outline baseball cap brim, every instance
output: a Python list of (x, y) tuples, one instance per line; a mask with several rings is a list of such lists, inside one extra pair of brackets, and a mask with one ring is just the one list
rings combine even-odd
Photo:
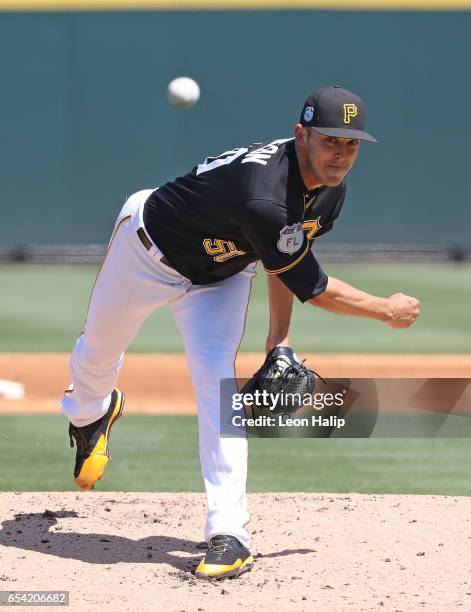
[(341, 138), (355, 139), (372, 143), (377, 143), (378, 141), (372, 136), (365, 131), (361, 130), (349, 129), (345, 128), (324, 128), (315, 126), (310, 128), (323, 135)]

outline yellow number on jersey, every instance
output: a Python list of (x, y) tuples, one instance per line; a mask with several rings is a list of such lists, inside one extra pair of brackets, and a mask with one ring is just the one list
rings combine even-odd
[(245, 252), (236, 248), (235, 244), (231, 241), (216, 239), (213, 240), (208, 238), (203, 240), (203, 245), (207, 253), (213, 257), (214, 261), (220, 263), (236, 256), (240, 256), (245, 254)]

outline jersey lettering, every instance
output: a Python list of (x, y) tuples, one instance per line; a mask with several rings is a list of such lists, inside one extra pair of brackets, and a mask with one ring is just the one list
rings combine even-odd
[(229, 164), (239, 157), (247, 152), (249, 148), (244, 148), (242, 147), (222, 153), (219, 157), (207, 157), (203, 163), (198, 165), (196, 174), (199, 175), (203, 173), (214, 169), (221, 166)]
[(245, 255), (244, 251), (238, 249), (232, 241), (217, 239), (212, 240), (212, 239), (207, 238), (203, 240), (203, 245), (207, 253), (212, 256), (214, 261), (220, 263), (237, 256)]
[(260, 148), (252, 151), (247, 154), (241, 162), (242, 164), (251, 162), (263, 165), (266, 165), (270, 159), (272, 155), (276, 153), (280, 145), (286, 142), (291, 139), (279, 139), (275, 140)]

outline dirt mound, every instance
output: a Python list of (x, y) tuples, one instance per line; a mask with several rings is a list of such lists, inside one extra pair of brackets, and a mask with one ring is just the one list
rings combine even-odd
[(253, 570), (236, 580), (209, 582), (197, 580), (192, 573), (203, 553), (202, 530), (206, 502), (202, 494), (122, 493), (0, 493), (0, 590), (69, 590), (71, 610), (146, 610), (192, 611), (235, 610), (415, 610), (424, 608), (446, 610), (471, 606), (469, 523), (471, 512), (471, 498), (430, 496), (302, 494), (254, 494), (250, 495), (252, 547), (256, 560)]

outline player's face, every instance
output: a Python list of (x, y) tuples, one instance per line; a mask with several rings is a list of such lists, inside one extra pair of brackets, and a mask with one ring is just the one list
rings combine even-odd
[(360, 141), (355, 139), (340, 138), (322, 135), (306, 127), (307, 135), (305, 155), (306, 169), (315, 181), (322, 185), (331, 186), (338, 185), (344, 178), (354, 164), (359, 150)]

